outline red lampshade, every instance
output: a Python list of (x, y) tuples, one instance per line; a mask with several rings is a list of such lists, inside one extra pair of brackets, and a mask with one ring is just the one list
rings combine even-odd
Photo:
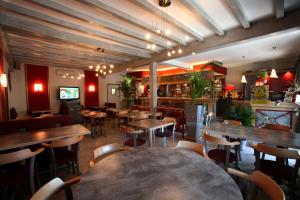
[(43, 85), (40, 83), (35, 83), (34, 86), (34, 92), (42, 92), (43, 90)]
[(90, 85), (89, 88), (89, 92), (95, 92), (95, 86), (94, 85)]
[(231, 91), (235, 90), (235, 86), (230, 84), (226, 84), (225, 89), (227, 91)]

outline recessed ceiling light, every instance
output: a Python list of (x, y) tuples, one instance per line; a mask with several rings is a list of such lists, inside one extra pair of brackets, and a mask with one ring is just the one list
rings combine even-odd
[(150, 39), (151, 38), (151, 34), (149, 33), (148, 33), (144, 36), (146, 36), (146, 39)]

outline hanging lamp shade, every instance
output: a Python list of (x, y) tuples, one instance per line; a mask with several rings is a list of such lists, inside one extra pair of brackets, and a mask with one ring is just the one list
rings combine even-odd
[(272, 69), (271, 72), (270, 78), (278, 78), (277, 74), (275, 69)]
[(241, 82), (242, 83), (247, 83), (247, 81), (245, 75), (242, 75)]

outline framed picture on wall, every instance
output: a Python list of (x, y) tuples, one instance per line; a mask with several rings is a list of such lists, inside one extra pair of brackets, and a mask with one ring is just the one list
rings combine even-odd
[(114, 88), (112, 88), (111, 93), (112, 95), (116, 95), (116, 89)]

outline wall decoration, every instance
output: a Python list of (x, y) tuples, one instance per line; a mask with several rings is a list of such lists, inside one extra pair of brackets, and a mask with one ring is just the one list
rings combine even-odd
[(254, 103), (258, 103), (267, 104), (269, 101), (269, 85), (252, 85), (251, 88), (251, 102)]

